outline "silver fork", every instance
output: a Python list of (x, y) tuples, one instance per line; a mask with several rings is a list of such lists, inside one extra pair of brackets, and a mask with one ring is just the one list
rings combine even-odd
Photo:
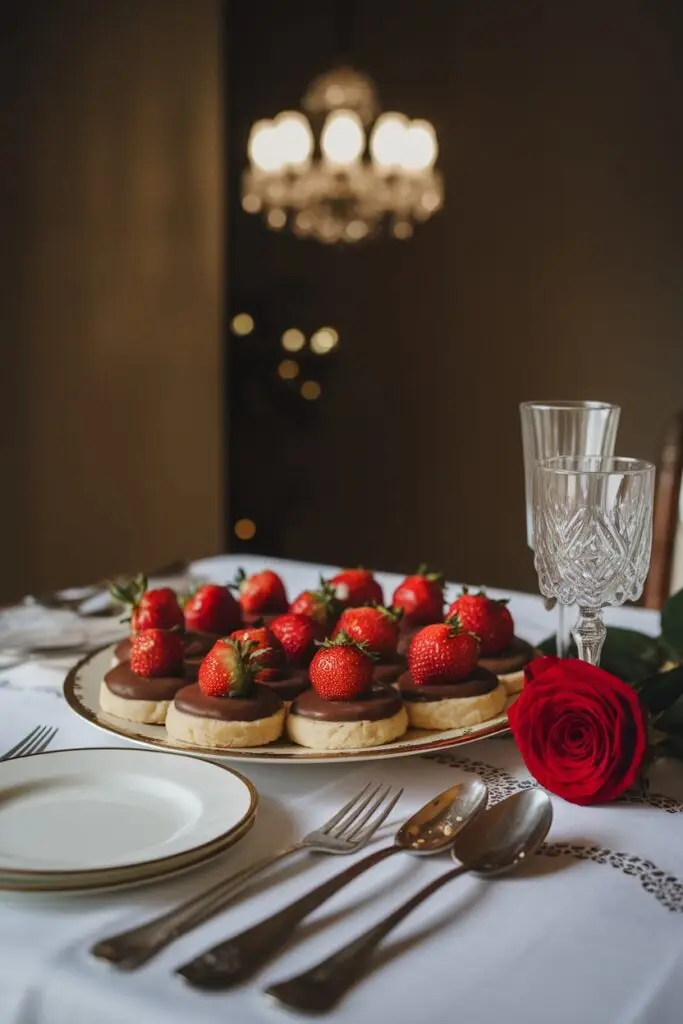
[(168, 945), (226, 908), (237, 893), (243, 889), (250, 880), (275, 863), (301, 850), (317, 853), (344, 855), (358, 851), (367, 843), (391, 812), (404, 790), (395, 791), (389, 786), (368, 784), (323, 825), (293, 844), (265, 857), (170, 911), (138, 927), (100, 941), (92, 947), (91, 954), (124, 970), (132, 970), (147, 962)]
[(58, 727), (37, 726), (13, 747), (4, 754), (0, 756), (0, 761), (26, 756), (43, 752), (47, 748), (58, 732)]

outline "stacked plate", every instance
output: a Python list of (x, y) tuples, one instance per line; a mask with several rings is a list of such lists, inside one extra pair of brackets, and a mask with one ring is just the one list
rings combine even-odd
[(258, 798), (252, 783), (227, 766), (198, 758), (147, 750), (107, 748), (58, 751), (0, 762), (0, 890), (54, 892), (88, 890), (135, 884), (160, 878), (204, 862), (238, 842), (254, 824)]

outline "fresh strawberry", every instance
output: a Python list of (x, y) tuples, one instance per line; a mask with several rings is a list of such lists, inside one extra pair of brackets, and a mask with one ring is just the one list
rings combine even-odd
[(228, 638), (218, 640), (201, 663), (198, 675), (198, 684), (204, 694), (213, 697), (246, 697), (250, 695), (255, 678), (260, 666), (260, 654), (251, 640), (243, 641)]
[(482, 656), (496, 656), (505, 651), (512, 642), (514, 634), (514, 625), (512, 617), (507, 607), (508, 600), (495, 600), (490, 598), (482, 591), (471, 595), (466, 588), (463, 588), (462, 594), (452, 603), (448, 611), (448, 616), (457, 614), (463, 628), (470, 631), (479, 637)]
[(465, 679), (473, 672), (479, 657), (479, 645), (478, 638), (470, 632), (463, 630), (457, 616), (453, 616), (443, 623), (428, 625), (415, 634), (411, 641), (408, 653), (408, 663), (410, 674), (415, 685), (450, 683)]
[(131, 607), (130, 627), (132, 633), (152, 628), (169, 630), (177, 627), (182, 628), (184, 624), (183, 613), (176, 594), (171, 588), (162, 588), (147, 590), (147, 579), (143, 573), (127, 581), (110, 585), (110, 591), (115, 600)]
[(346, 569), (332, 577), (329, 582), (334, 587), (337, 599), (342, 608), (362, 606), (372, 604), (383, 605), (384, 598), (381, 586), (370, 571), (360, 567), (355, 569)]
[(280, 642), (269, 628), (252, 626), (248, 628), (237, 630), (231, 634), (231, 639), (243, 642), (251, 641), (255, 645), (254, 650), (262, 651), (258, 663), (260, 667), (255, 678), (258, 683), (282, 678), (286, 665), (285, 652)]
[(227, 587), (214, 584), (207, 584), (200, 587), (190, 596), (185, 605), (185, 624), (188, 631), (213, 634), (224, 634), (229, 633), (241, 626), (241, 611), (238, 603)]
[(288, 602), (284, 584), (280, 577), (271, 570), (264, 570), (247, 577), (243, 569), (239, 569), (236, 576), (235, 583), (230, 586), (238, 591), (239, 601), (243, 612), (249, 615), (280, 613), (286, 612), (288, 608)]
[(325, 641), (312, 660), (309, 671), (312, 687), (323, 699), (333, 701), (353, 700), (369, 688), (373, 679), (373, 657), (364, 646), (353, 641), (343, 630), (332, 640)]
[(441, 573), (429, 573), (425, 565), (421, 565), (416, 574), (405, 578), (393, 594), (392, 605), (403, 610), (405, 625), (426, 625), (439, 622), (443, 615), (443, 577)]
[(355, 641), (366, 645), (368, 651), (385, 660), (396, 654), (399, 635), (399, 622), (402, 612), (380, 606), (347, 608), (342, 614), (335, 630), (335, 636), (343, 631)]
[(335, 590), (328, 581), (321, 577), (319, 590), (304, 591), (291, 604), (289, 610), (290, 614), (304, 615), (314, 620), (327, 630), (333, 626), (339, 614), (339, 604), (336, 598)]
[(282, 645), (288, 662), (294, 666), (304, 667), (308, 666), (315, 651), (315, 642), (323, 639), (324, 631), (318, 622), (306, 616), (288, 613), (277, 618), (270, 623), (269, 628)]
[(138, 676), (151, 678), (168, 677), (182, 677), (184, 650), (182, 636), (177, 632), (172, 632), (157, 628), (146, 628), (139, 631), (132, 637), (130, 651), (130, 668)]

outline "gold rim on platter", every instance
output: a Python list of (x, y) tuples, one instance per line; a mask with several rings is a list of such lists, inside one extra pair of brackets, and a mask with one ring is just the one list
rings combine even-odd
[(108, 649), (113, 654), (115, 644), (108, 644), (88, 653), (69, 671), (63, 686), (64, 697), (73, 712), (99, 729), (143, 745), (152, 746), (166, 751), (209, 758), (275, 764), (284, 762), (302, 764), (324, 762), (363, 761), (394, 758), (419, 754), (432, 753), (508, 733), (507, 709), (515, 698), (510, 698), (503, 713), (482, 724), (448, 731), (449, 735), (419, 731), (420, 738), (403, 737), (383, 746), (345, 750), (320, 750), (303, 747), (292, 750), (283, 750), (280, 742), (257, 748), (227, 748), (203, 747), (169, 740), (164, 725), (148, 726), (149, 734), (135, 731), (138, 723), (115, 719), (87, 705), (83, 698), (80, 674), (90, 661)]
[[(227, 772), (245, 786), (249, 795), (249, 805), (239, 821), (214, 838), (184, 851), (169, 856), (140, 861), (134, 864), (114, 865), (94, 868), (45, 870), (13, 868), (0, 868), (0, 892), (61, 892), (111, 888), (154, 881), (202, 864), (227, 850), (243, 838), (254, 825), (259, 802), (258, 793), (252, 782), (234, 768), (213, 760), (211, 766)], [(100, 748), (68, 748), (31, 755), (31, 759), (54, 756), (65, 753), (82, 753), (84, 749), (111, 751), (124, 754), (132, 753), (178, 757), (189, 756), (171, 749), (161, 751), (153, 750), (128, 749), (124, 747), (104, 747)], [(207, 760), (189, 755), (193, 760)]]

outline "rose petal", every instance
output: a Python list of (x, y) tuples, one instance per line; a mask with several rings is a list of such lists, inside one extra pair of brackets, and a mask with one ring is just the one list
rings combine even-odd
[(637, 694), (628, 684), (601, 669), (575, 659), (540, 658), (529, 664), (529, 683), (509, 712), (510, 725), (527, 768), (544, 787), (573, 802), (585, 804), (613, 799), (635, 782), (646, 751), (647, 738), (645, 716)]

